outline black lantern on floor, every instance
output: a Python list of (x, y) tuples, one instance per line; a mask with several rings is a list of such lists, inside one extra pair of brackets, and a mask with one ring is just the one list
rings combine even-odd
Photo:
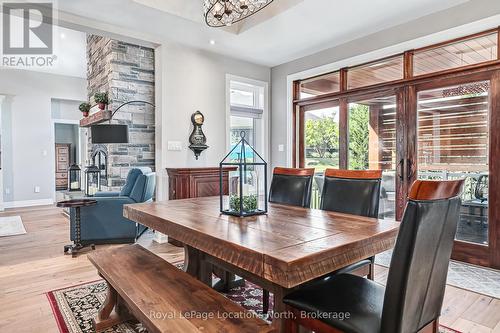
[(81, 191), (81, 170), (79, 166), (75, 163), (70, 166), (68, 173), (68, 190), (71, 191)]
[[(245, 132), (240, 132), (241, 140), (231, 150), (221, 162), (219, 170), (220, 184), (220, 213), (242, 217), (267, 213), (267, 164), (264, 160), (249, 144), (245, 139)], [(226, 166), (237, 167), (237, 171), (229, 171), (229, 196), (223, 195), (223, 168)]]
[(90, 197), (96, 195), (94, 194), (100, 190), (100, 172), (99, 168), (95, 165), (91, 165), (86, 167), (85, 172), (86, 182), (86, 186), (85, 195)]

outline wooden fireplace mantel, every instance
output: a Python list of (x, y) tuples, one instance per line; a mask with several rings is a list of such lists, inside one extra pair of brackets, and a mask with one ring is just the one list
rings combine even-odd
[[(166, 168), (169, 179), (169, 200), (192, 198), (211, 196), (217, 196), (220, 192), (219, 171), (219, 167), (206, 167), (202, 168)], [(237, 167), (223, 167), (223, 193), (228, 194), (228, 172), (237, 170)]]

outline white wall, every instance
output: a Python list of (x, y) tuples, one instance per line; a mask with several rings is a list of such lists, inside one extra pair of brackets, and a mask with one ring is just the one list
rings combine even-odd
[[(159, 127), (160, 137), (157, 130), (157, 143), (161, 145), (161, 151), (157, 151), (159, 182), (163, 190), (159, 189), (160, 194), (165, 192), (167, 182), (165, 167), (216, 167), (227, 152), (226, 141), (226, 74), (230, 74), (266, 82), (270, 82), (270, 68), (175, 44), (167, 44), (157, 49), (155, 56), (157, 57), (157, 83), (157, 103), (160, 107), (160, 118), (156, 121), (162, 123)], [(203, 128), (209, 148), (202, 153), (197, 161), (192, 151), (188, 147), (188, 141), (192, 128), (190, 117), (196, 110), (200, 110), (205, 115), (205, 122)], [(167, 141), (180, 141), (182, 145), (182, 151), (167, 151)]]
[[(299, 79), (309, 77), (398, 53), (414, 48), (425, 46), (441, 41), (463, 36), (498, 26), (500, 21), (500, 0), (481, 0), (468, 2), (450, 9), (441, 11), (367, 36), (272, 68), (271, 74), (272, 78), (271, 85), (272, 89), (271, 152), (273, 166), (284, 166), (289, 165), (291, 158), (291, 125), (290, 121), (291, 107), (291, 81)], [(280, 144), (285, 145), (285, 149), (282, 153), (277, 149)]]
[[(8, 95), (2, 106), (2, 133), (3, 145), (5, 149), (2, 155), (4, 171), (4, 199), (6, 207), (17, 205), (43, 203), (48, 203), (53, 200), (55, 191), (54, 162), (54, 127), (52, 117), (52, 99), (77, 100), (86, 100), (86, 80), (81, 78), (63, 76), (23, 70), (0, 69), (0, 94)], [(40, 193), (34, 193), (34, 186), (40, 186)], [(82, 116), (77, 109), (73, 111), (77, 117)], [(10, 190), (9, 194), (5, 193), (6, 188)]]

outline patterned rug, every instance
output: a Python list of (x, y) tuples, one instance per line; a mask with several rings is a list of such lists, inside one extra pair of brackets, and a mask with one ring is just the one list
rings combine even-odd
[[(463, 289), (469, 290), (473, 292), (500, 299), (500, 271), (476, 266), (455, 261), (450, 261), (447, 279), (447, 284)], [(392, 255), (392, 251), (390, 250), (376, 256), (375, 260), (376, 264), (386, 267), (389, 267)]]
[[(82, 284), (48, 292), (47, 295), (54, 315), (61, 333), (89, 333), (94, 332), (92, 328), (92, 320), (96, 315), (101, 305), (105, 302), (107, 288), (106, 283), (102, 280)], [(224, 295), (245, 308), (256, 312), (265, 319), (261, 312), (262, 290), (253, 284), (247, 281), (245, 287), (236, 288), (225, 294)], [(114, 326), (104, 332), (107, 333), (148, 333), (140, 323), (131, 321)], [(460, 333), (460, 332), (441, 326), (440, 333)], [(270, 308), (272, 308), (272, 297), (270, 303)]]

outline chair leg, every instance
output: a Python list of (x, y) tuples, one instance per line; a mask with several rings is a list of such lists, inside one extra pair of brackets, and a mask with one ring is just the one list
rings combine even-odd
[(367, 278), (370, 280), (374, 281), (375, 276), (374, 272), (375, 264), (375, 258), (374, 256), (370, 258), (371, 264), (370, 262), (369, 268), (369, 272)]
[(265, 289), (263, 289), (262, 302), (263, 306), (262, 312), (263, 310), (263, 314), (267, 314), (269, 310), (269, 304), (270, 298), (269, 291)]

